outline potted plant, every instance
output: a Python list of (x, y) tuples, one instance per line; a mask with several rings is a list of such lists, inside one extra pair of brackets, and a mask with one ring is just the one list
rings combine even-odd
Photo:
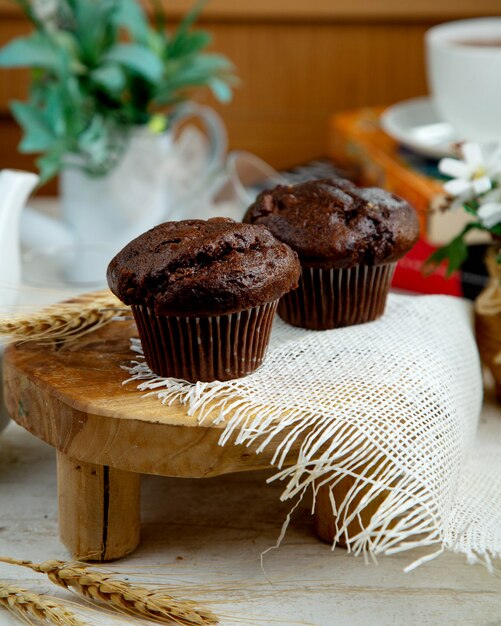
[(468, 232), (478, 230), (489, 234), (492, 242), (486, 260), (490, 280), (488, 285), (475, 301), (475, 327), (480, 354), (483, 361), (492, 372), (495, 379), (498, 398), (501, 402), (501, 144), (482, 145), (467, 142), (459, 146), (460, 159), (446, 158), (440, 161), (439, 170), (451, 179), (444, 184), (445, 194), (443, 208), (447, 210), (464, 210), (469, 214), (469, 220), (462, 230), (450, 242), (433, 253), (429, 260), (431, 267), (446, 262), (448, 275), (459, 269), (468, 256), (468, 249), (465, 239)]
[(0, 51), (0, 67), (29, 67), (33, 71), (27, 102), (11, 102), (11, 111), (25, 133), (18, 149), (24, 153), (41, 153), (37, 161), (42, 183), (59, 173), (63, 218), (81, 242), (112, 241), (117, 246), (167, 216), (174, 199), (167, 193), (174, 161), (172, 130), (179, 119), (188, 115), (202, 115), (213, 141), (213, 164), (221, 161), (225, 151), (224, 128), (214, 111), (187, 101), (192, 88), (207, 87), (221, 103), (230, 101), (235, 80), (232, 63), (221, 54), (206, 52), (212, 38), (206, 31), (192, 28), (205, 2), (198, 2), (174, 30), (168, 29), (160, 0), (152, 2), (153, 20), (151, 25), (139, 0), (17, 0), (34, 27), (30, 34), (13, 40)]

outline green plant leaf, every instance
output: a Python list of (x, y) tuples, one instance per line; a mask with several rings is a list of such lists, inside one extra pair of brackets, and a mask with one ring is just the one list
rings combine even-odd
[(51, 35), (55, 44), (58, 48), (62, 50), (70, 57), (78, 58), (79, 53), (79, 49), (78, 42), (73, 33), (68, 31), (57, 30)]
[(475, 222), (467, 224), (459, 234), (450, 242), (446, 245), (439, 248), (426, 260), (424, 267), (425, 273), (431, 273), (438, 268), (441, 263), (445, 261), (447, 263), (446, 276), (449, 277), (460, 268), (468, 256), (468, 247), (464, 240), (465, 236), (471, 229), (484, 230), (480, 223)]
[(484, 231), (485, 230), (497, 236), (501, 236), (501, 224), (498, 223), (488, 229), (484, 227)]
[(66, 98), (65, 97), (64, 91), (60, 84), (57, 83), (53, 85), (46, 98), (46, 104), (43, 116), (52, 132), (54, 136), (61, 137), (66, 135), (65, 102)]
[(60, 60), (58, 52), (47, 37), (39, 33), (33, 33), (32, 35), (15, 39), (9, 43), (0, 50), (0, 67), (25, 67), (44, 68), (53, 70), (58, 67)]
[(92, 68), (98, 64), (102, 56), (119, 37), (117, 28), (113, 22), (113, 16), (117, 11), (119, 0), (72, 0), (72, 5), (74, 16), (74, 33), (79, 45), (82, 63)]
[(62, 159), (61, 155), (54, 155), (49, 153), (41, 157), (36, 160), (36, 164), (39, 170), (40, 178), (40, 186), (46, 183), (59, 173), (62, 167)]
[(147, 42), (150, 29), (146, 16), (140, 4), (134, 0), (120, 0), (117, 9), (113, 15), (112, 20), (115, 25), (126, 29), (132, 36), (134, 40), (143, 44)]
[(19, 150), (24, 153), (41, 152), (46, 150), (52, 146), (55, 140), (55, 136), (47, 122), (41, 110), (29, 104), (15, 101), (11, 103), (11, 110), (16, 120), (22, 127), (24, 131), (24, 136), (19, 146)]
[(477, 212), (479, 207), (479, 202), (475, 200), (474, 201), (464, 202), (463, 207), (465, 211), (472, 215), (477, 216)]
[(198, 0), (190, 11), (184, 16), (171, 38), (168, 45), (168, 58), (176, 58), (184, 54), (182, 51), (186, 39), (189, 34), (189, 30), (197, 19), (208, 0)]
[(234, 67), (227, 58), (218, 54), (199, 54), (192, 57), (187, 57), (182, 60), (171, 61), (166, 64), (164, 80), (159, 84), (158, 89), (159, 94), (163, 94), (173, 90), (192, 86), (207, 85), (211, 79), (217, 77), (228, 81), (232, 78), (231, 71)]
[(165, 114), (165, 105), (173, 106), (186, 97), (190, 88), (198, 86), (208, 87), (220, 101), (229, 101), (234, 82), (233, 65), (222, 55), (202, 53), (211, 40), (208, 32), (191, 29), (206, 1), (198, 0), (171, 36), (165, 29), (164, 0), (152, 0), (157, 8), (157, 27), (151, 28), (139, 0), (60, 0), (59, 9), (60, 21), (49, 28), (34, 18), (31, 0), (17, 0), (36, 28), (34, 34), (14, 40), (0, 51), (0, 66), (11, 67), (30, 66), (32, 71), (29, 102), (13, 104), (13, 113), (25, 131), (20, 150), (46, 152), (39, 162), (43, 180), (47, 180), (59, 170), (66, 154), (79, 155), (86, 171), (94, 175), (101, 175), (110, 169), (123, 152), (128, 128), (136, 124), (152, 123), (155, 128), (163, 125), (157, 114)]
[(129, 43), (115, 44), (104, 57), (105, 62), (115, 62), (141, 75), (151, 82), (156, 82), (161, 79), (163, 72), (163, 66), (159, 58), (151, 51), (146, 47), (139, 44)]
[(218, 77), (214, 77), (209, 80), (208, 84), (214, 96), (222, 103), (228, 103), (232, 100), (233, 92), (231, 86), (224, 80)]
[(455, 239), (447, 245), (438, 249), (427, 259), (425, 266), (427, 273), (431, 273), (441, 265), (441, 263), (445, 261), (447, 263), (446, 276), (450, 277), (453, 273), (459, 269), (467, 257), (468, 253), (467, 247), (463, 240)]
[(192, 58), (188, 56), (184, 62), (172, 62), (167, 66), (164, 79), (157, 85), (154, 100), (157, 105), (171, 104), (184, 94), (187, 89), (197, 86), (209, 86), (217, 98), (224, 102), (231, 100), (231, 85), (237, 82), (236, 78), (228, 69), (234, 67), (227, 59), (218, 55), (199, 55)]
[(107, 136), (107, 130), (101, 116), (95, 116), (86, 130), (79, 135), (78, 142), (79, 146), (83, 152), (89, 155), (96, 161), (101, 161), (105, 156), (105, 147)]
[(165, 33), (167, 22), (166, 15), (162, 0), (150, 0), (150, 4), (152, 5), (153, 13), (153, 22), (155, 30), (159, 33), (163, 31)]
[(206, 31), (198, 30), (199, 31), (183, 33), (175, 38), (168, 44), (166, 52), (168, 58), (177, 58), (195, 53), (207, 47), (212, 42), (212, 35)]
[(195, 23), (206, 4), (207, 4), (208, 0), (197, 0), (192, 8), (183, 18), (180, 23), (176, 33), (180, 35), (188, 31), (189, 28)]
[(228, 58), (223, 55), (216, 53), (202, 53), (195, 56), (191, 61), (191, 66), (199, 72), (211, 73), (220, 72), (230, 72), (234, 70), (234, 65)]
[(126, 83), (126, 78), (122, 68), (117, 64), (113, 64), (109, 63), (98, 68), (90, 73), (91, 79), (98, 84), (111, 92), (117, 92), (123, 89)]
[(107, 118), (101, 115), (95, 115), (88, 127), (81, 133), (78, 139), (78, 146), (77, 150), (82, 158), (82, 167), (90, 176), (101, 176), (109, 171), (123, 155), (125, 149), (127, 145), (128, 135), (127, 131), (123, 126), (117, 125), (113, 119)]
[(166, 33), (161, 33), (154, 30), (150, 29), (148, 35), (146, 43), (148, 47), (155, 55), (161, 59), (165, 59), (168, 42)]
[(40, 178), (40, 185), (44, 184), (54, 177), (62, 168), (64, 155), (67, 153), (66, 146), (62, 143), (58, 143), (49, 151), (44, 155), (40, 157), (36, 160), (37, 167), (39, 168)]

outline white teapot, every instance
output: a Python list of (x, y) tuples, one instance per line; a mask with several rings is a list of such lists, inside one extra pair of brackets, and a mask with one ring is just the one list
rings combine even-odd
[[(0, 309), (9, 310), (17, 301), (21, 276), (21, 262), (19, 232), (21, 214), (27, 199), (35, 187), (39, 179), (37, 175), (32, 173), (12, 170), (1, 170), (0, 175)], [(3, 349), (0, 345), (0, 431), (8, 424), (8, 416), (3, 400), (2, 367)]]

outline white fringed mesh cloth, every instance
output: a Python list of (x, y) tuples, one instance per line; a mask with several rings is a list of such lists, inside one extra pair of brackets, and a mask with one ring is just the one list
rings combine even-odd
[[(284, 481), (283, 499), (297, 503), (311, 487), (315, 491), (323, 482), (331, 484), (349, 475), (356, 478), (355, 490), (341, 503), (333, 504), (338, 536), (344, 533), (352, 551), (369, 555), (389, 554), (419, 546), (431, 546), (429, 559), (446, 548), (489, 562), (490, 556), (501, 556), (501, 456), (494, 442), (474, 443), (482, 400), (482, 380), (478, 354), (472, 333), (470, 308), (460, 300), (444, 296), (417, 297), (390, 295), (384, 318), (372, 323), (329, 331), (310, 331), (294, 328), (276, 319), (265, 364), (249, 377), (233, 381), (194, 384), (156, 377), (142, 360), (135, 361), (129, 371), (141, 390), (156, 394), (163, 403), (184, 402), (192, 415), (196, 410), (200, 420), (225, 423), (219, 443), (226, 446), (234, 434), (238, 445), (257, 444), (260, 452), (272, 443), (280, 442), (272, 462), (278, 471), (271, 479)], [(353, 516), (382, 493), (389, 493), (362, 531), (350, 536), (348, 525)], [(497, 484), (492, 483), (492, 467), (499, 466)], [(357, 505), (352, 499), (362, 489), (366, 495)], [(141, 352), (139, 341), (133, 339), (135, 351)]]

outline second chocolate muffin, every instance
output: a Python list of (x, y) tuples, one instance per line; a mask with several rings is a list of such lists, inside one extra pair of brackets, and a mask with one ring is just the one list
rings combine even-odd
[(115, 256), (108, 266), (108, 283), (113, 293), (132, 308), (148, 365), (156, 374), (194, 381), (226, 380), (246, 375), (259, 367), (265, 355), (273, 319), (279, 298), (298, 285), (300, 265), (296, 254), (286, 245), (280, 242), (264, 227), (237, 223), (230, 219), (215, 218), (207, 221), (191, 220), (164, 223), (148, 231), (131, 242)]
[(286, 321), (296, 326), (320, 330), (350, 325), (370, 321), (382, 315), (396, 263), (417, 241), (419, 234), (419, 223), (414, 209), (404, 200), (381, 189), (359, 187), (343, 179), (325, 179), (288, 186), (281, 185), (261, 193), (247, 211), (243, 222), (264, 225), (278, 238), (297, 252), (302, 266), (302, 273), (299, 289), (281, 299), (278, 309), (279, 315)]

